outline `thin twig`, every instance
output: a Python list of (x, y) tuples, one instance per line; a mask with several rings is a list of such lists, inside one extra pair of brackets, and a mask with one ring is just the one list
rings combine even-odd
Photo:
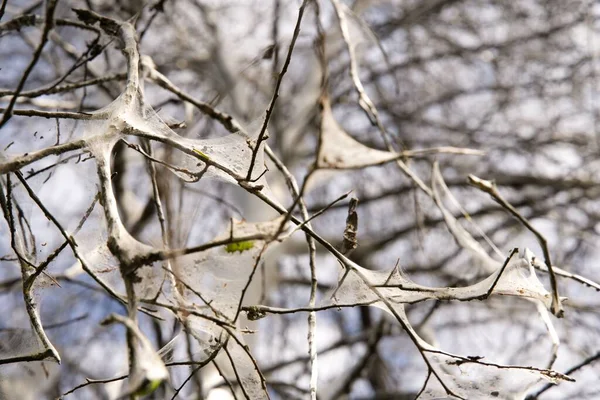
[(552, 293), (552, 302), (551, 309), (553, 314), (559, 318), (563, 317), (564, 313), (558, 291), (556, 276), (551, 260), (550, 254), (546, 238), (524, 217), (509, 203), (500, 195), (494, 182), (481, 179), (473, 175), (468, 175), (468, 183), (489, 195), (498, 203), (515, 217), (529, 230), (535, 235), (543, 251), (545, 262), (548, 268)]
[(303, 1), (299, 9), (298, 15), (294, 31), (282, 69), (278, 76), (272, 98), (266, 112), (264, 121), (254, 147), (250, 164), (246, 178), (247, 181), (251, 181), (254, 165), (262, 142), (267, 139), (266, 132), (269, 121), (279, 95), (279, 90), (283, 79), (288, 69), (295, 44), (300, 32), (300, 28), (304, 12), (306, 5), (312, 0), (303, 0)]
[[(570, 375), (588, 365), (590, 365), (599, 360), (600, 360), (600, 351), (595, 354), (589, 357), (567, 370), (564, 374), (566, 375)], [(557, 385), (550, 383), (544, 384), (544, 386), (534, 393), (526, 397), (526, 400), (533, 400), (538, 398), (541, 394), (554, 387), (557, 387)]]
[(19, 94), (23, 88), (30, 74), (37, 63), (48, 40), (49, 33), (54, 26), (54, 14), (58, 0), (48, 0), (46, 4), (46, 10), (44, 24), (40, 41), (34, 53), (31, 61), (25, 70), (16, 88), (7, 108), (4, 111), (3, 117), (0, 121), (0, 130), (4, 125), (12, 116), (14, 107), (18, 98)]

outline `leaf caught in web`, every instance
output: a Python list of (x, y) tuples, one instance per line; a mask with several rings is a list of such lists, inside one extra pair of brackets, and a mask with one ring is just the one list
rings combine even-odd
[(341, 252), (346, 255), (347, 255), (358, 247), (357, 237), (358, 225), (358, 215), (356, 210), (358, 203), (358, 199), (354, 198), (351, 198), (349, 203), (348, 210), (348, 215), (346, 221), (346, 225), (343, 236), (343, 240)]

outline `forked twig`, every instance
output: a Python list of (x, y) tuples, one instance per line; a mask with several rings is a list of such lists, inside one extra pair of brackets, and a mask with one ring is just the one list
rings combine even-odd
[(473, 175), (468, 175), (468, 182), (473, 186), (490, 195), (498, 203), (515, 217), (529, 230), (535, 235), (543, 251), (545, 262), (548, 268), (550, 278), (550, 282), (552, 290), (552, 302), (551, 309), (553, 314), (559, 318), (563, 317), (564, 313), (558, 291), (556, 276), (551, 260), (550, 254), (546, 238), (524, 217), (507, 201), (500, 195), (494, 182), (492, 181), (484, 180)]

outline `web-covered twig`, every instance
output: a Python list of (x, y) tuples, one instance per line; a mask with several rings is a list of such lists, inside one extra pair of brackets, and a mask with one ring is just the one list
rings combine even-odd
[(525, 218), (509, 203), (501, 196), (493, 182), (484, 180), (474, 176), (475, 175), (469, 175), (469, 183), (488, 194), (504, 208), (514, 216), (528, 229), (535, 235), (543, 251), (544, 257), (549, 273), (553, 296), (552, 301), (552, 313), (558, 317), (562, 317), (564, 313), (559, 296), (556, 277), (551, 260), (547, 242), (544, 236)]

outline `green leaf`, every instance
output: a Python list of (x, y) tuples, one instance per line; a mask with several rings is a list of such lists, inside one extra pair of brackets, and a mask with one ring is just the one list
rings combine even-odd
[(233, 243), (227, 244), (225, 247), (226, 252), (231, 253), (233, 253), (237, 251), (242, 252), (253, 248), (254, 246), (254, 241), (250, 240), (248, 241), (244, 241)]
[(151, 380), (146, 380), (143, 384), (134, 394), (136, 396), (146, 396), (152, 393), (160, 386), (163, 381), (162, 379), (157, 379), (150, 381)]
[(206, 160), (204, 161), (209, 161), (210, 159), (206, 154), (197, 149), (193, 148), (193, 152), (199, 155), (201, 159)]

